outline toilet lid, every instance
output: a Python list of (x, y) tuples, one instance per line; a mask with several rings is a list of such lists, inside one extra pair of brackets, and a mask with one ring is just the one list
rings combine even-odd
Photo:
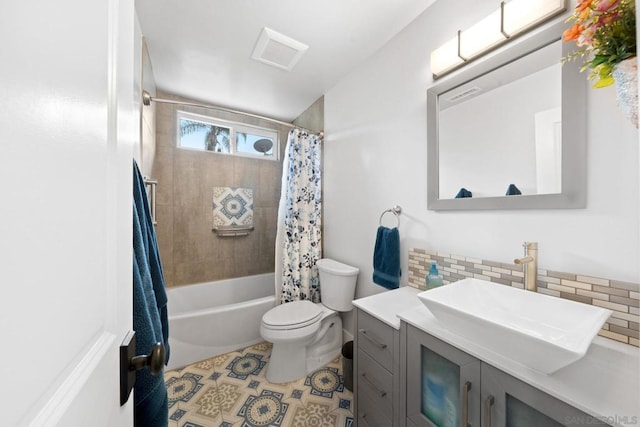
[(359, 274), (359, 269), (336, 261), (331, 259), (324, 258), (317, 261), (316, 264), (319, 270), (322, 271), (328, 272), (334, 275), (341, 276), (353, 276)]
[(302, 301), (296, 301), (282, 304), (272, 309), (265, 313), (262, 319), (263, 324), (274, 329), (293, 329), (300, 328), (315, 323), (322, 316), (322, 309), (317, 305), (307, 300)]

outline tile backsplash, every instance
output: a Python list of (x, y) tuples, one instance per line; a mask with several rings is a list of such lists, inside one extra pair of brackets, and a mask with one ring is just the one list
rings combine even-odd
[[(544, 294), (611, 309), (613, 313), (600, 331), (598, 335), (640, 348), (640, 334), (639, 330), (640, 316), (640, 284), (587, 276), (576, 273), (569, 273), (538, 269), (538, 292)], [(477, 278), (505, 285), (524, 288), (524, 274), (522, 265), (504, 263), (422, 249), (414, 248), (409, 250), (409, 264), (408, 285), (418, 288), (424, 288), (425, 279), (432, 261), (437, 262), (439, 271), (443, 276), (445, 284), (469, 277)]]

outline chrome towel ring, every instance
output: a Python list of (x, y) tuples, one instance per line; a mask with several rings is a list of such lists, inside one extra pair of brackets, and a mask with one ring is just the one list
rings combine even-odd
[(379, 219), (379, 225), (382, 226), (382, 220), (385, 214), (387, 213), (391, 213), (395, 215), (397, 222), (397, 228), (399, 228), (400, 224), (400, 220), (399, 216), (402, 211), (402, 208), (398, 205), (393, 206), (395, 207), (383, 211)]

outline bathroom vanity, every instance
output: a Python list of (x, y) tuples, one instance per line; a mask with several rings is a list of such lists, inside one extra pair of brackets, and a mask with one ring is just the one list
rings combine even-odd
[(399, 418), (398, 408), (399, 408), (398, 394), (400, 380), (398, 363), (399, 359), (399, 334), (397, 330), (363, 311), (358, 310), (356, 319), (357, 327), (356, 350), (354, 389), (359, 397), (357, 401), (358, 410), (357, 417), (360, 425), (381, 427), (393, 425), (397, 425)]
[(609, 425), (557, 399), (430, 335), (411, 325), (401, 324), (402, 337), (406, 340), (406, 417), (408, 426), (455, 426), (464, 425), (481, 426), (558, 427), (572, 424)]
[(396, 314), (408, 308), (420, 308), (422, 305), (417, 297), (419, 290), (411, 287), (403, 287), (398, 289), (353, 301), (355, 308), (354, 363), (354, 416), (359, 426), (384, 427), (401, 425), (400, 374), (400, 320)]
[(627, 426), (640, 424), (639, 349), (597, 336), (583, 358), (551, 375), (539, 373), (499, 354), (493, 353), (462, 337), (451, 332), (422, 305), (417, 297), (419, 290), (407, 287), (354, 301), (356, 313), (354, 396), (354, 413), (360, 427), (377, 426), (461, 426), (465, 418), (470, 426), (523, 426), (600, 425)]

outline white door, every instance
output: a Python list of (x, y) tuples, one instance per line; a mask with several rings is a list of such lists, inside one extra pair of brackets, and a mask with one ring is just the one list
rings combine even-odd
[(134, 0), (0, 0), (0, 285), (0, 379), (0, 424), (4, 426), (132, 426), (133, 403), (119, 407), (119, 346), (127, 331), (132, 328), (132, 229), (132, 146), (135, 142), (137, 121), (134, 98), (133, 52)]

